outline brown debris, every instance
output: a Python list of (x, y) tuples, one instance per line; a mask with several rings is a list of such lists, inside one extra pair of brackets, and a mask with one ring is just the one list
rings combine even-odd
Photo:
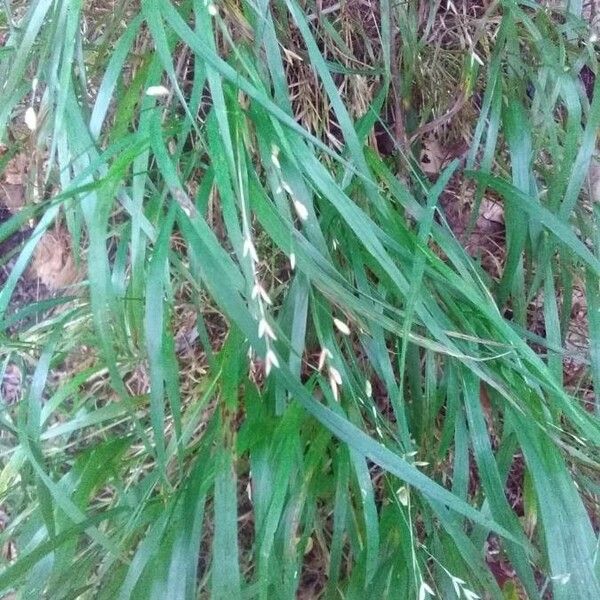
[(31, 266), (31, 273), (51, 290), (57, 290), (73, 284), (80, 278), (80, 272), (75, 263), (70, 248), (68, 232), (60, 227), (55, 227), (45, 233), (37, 244)]
[(20, 369), (14, 362), (7, 365), (0, 384), (0, 398), (3, 404), (8, 405), (12, 405), (16, 403), (20, 400), (23, 386), (23, 377)]
[(137, 365), (125, 378), (125, 384), (128, 392), (134, 396), (139, 396), (149, 394), (150, 390), (150, 378), (148, 366), (145, 361)]
[(28, 160), (24, 153), (19, 153), (9, 160), (3, 174), (3, 182), (12, 185), (25, 185)]
[[(0, 202), (9, 210), (11, 214), (15, 214), (25, 206), (25, 188), (27, 172), (27, 156), (23, 153), (19, 153), (9, 160), (5, 169), (0, 178)], [(6, 152), (6, 147), (0, 148), (0, 156)]]

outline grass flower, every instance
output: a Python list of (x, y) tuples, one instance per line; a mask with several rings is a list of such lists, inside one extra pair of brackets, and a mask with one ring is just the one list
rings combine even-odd
[(147, 88), (146, 93), (147, 96), (156, 97), (166, 96), (170, 94), (169, 89), (162, 85), (155, 85)]
[(349, 326), (344, 322), (337, 318), (334, 318), (333, 321), (336, 328), (344, 335), (348, 336), (351, 332)]

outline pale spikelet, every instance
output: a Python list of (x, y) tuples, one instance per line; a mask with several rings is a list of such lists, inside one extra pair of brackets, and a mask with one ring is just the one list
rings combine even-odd
[(273, 351), (269, 349), (267, 352), (265, 362), (265, 368), (266, 376), (268, 377), (270, 373), (272, 368), (279, 368), (279, 362), (277, 357)]
[(275, 334), (271, 327), (264, 317), (259, 321), (258, 330), (258, 337), (261, 338), (265, 336), (273, 340), (277, 339)]
[(337, 384), (341, 386), (342, 384), (342, 380), (340, 372), (334, 367), (330, 365), (329, 370), (330, 378), (332, 378)]
[(258, 256), (256, 250), (252, 241), (249, 237), (246, 237), (244, 241), (243, 250), (243, 257), (250, 255), (252, 261), (256, 263), (259, 261)]
[(398, 489), (396, 493), (399, 501), (404, 507), (408, 506), (409, 500), (409, 495), (408, 490), (406, 486), (403, 486)]
[(218, 12), (218, 10), (215, 4), (213, 3), (209, 3), (207, 6), (208, 13), (212, 16), (214, 17), (217, 16)]
[(262, 286), (259, 286), (259, 292), (261, 297), (266, 304), (271, 305), (272, 305), (272, 301), (269, 296), (265, 290)]
[(146, 95), (152, 97), (157, 97), (166, 96), (170, 94), (170, 92), (168, 88), (162, 85), (149, 86), (146, 91)]
[(419, 600), (425, 600), (425, 599), (428, 593), (431, 596), (435, 596), (435, 594), (433, 590), (425, 581), (421, 581), (421, 583), (419, 593)]
[(279, 156), (279, 148), (275, 145), (273, 145), (271, 151), (271, 161), (276, 168), (280, 170), (281, 167), (278, 156)]
[(471, 52), (472, 60), (476, 62), (481, 66), (484, 66), (484, 62), (483, 61), (475, 51), (473, 51)]
[(332, 354), (328, 348), (324, 347), (321, 351), (320, 355), (319, 356), (318, 367), (318, 371), (322, 370), (325, 364), (327, 358), (331, 358)]
[(296, 262), (296, 257), (295, 253), (292, 252), (289, 257), (290, 263), (290, 267), (293, 272), (295, 270)]
[(478, 595), (474, 592), (468, 589), (464, 588), (463, 587), (463, 592), (465, 600), (480, 600), (480, 596)]
[(24, 120), (26, 125), (31, 132), (36, 131), (38, 124), (37, 119), (37, 115), (33, 107), (29, 106), (26, 110), (24, 116)]
[(325, 363), (326, 357), (325, 349), (323, 349), (319, 355), (318, 368), (319, 373), (323, 368)]
[(252, 299), (256, 299), (259, 295), (263, 301), (268, 305), (272, 305), (272, 301), (268, 295), (265, 289), (257, 282), (254, 286), (251, 295)]
[(449, 576), (451, 580), (457, 598), (461, 598), (461, 590), (463, 586), (464, 586), (466, 582), (460, 578), (452, 575), (446, 570), (446, 572)]
[(370, 381), (366, 379), (365, 384), (365, 393), (368, 398), (371, 398), (372, 396), (372, 386)]
[(297, 200), (293, 200), (293, 204), (297, 215), (300, 220), (305, 221), (307, 220), (308, 216), (308, 210), (304, 204)]
[(339, 401), (339, 394), (338, 385), (334, 378), (330, 376), (329, 380), (330, 386), (331, 387), (334, 398), (337, 401)]
[(335, 326), (342, 334), (346, 335), (350, 335), (351, 332), (349, 326), (344, 322), (339, 319), (335, 318), (333, 320)]

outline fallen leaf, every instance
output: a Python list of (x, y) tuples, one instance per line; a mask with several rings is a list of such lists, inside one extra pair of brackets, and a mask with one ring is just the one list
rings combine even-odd
[(0, 393), (2, 401), (7, 405), (11, 405), (16, 403), (20, 399), (23, 385), (23, 379), (21, 371), (17, 365), (13, 363), (9, 363), (5, 370), (0, 385)]
[(55, 228), (44, 233), (36, 248), (31, 267), (33, 274), (46, 286), (53, 291), (75, 283), (79, 278), (80, 274), (76, 266), (70, 249), (68, 232), (61, 228)]
[(27, 171), (28, 160), (25, 153), (19, 153), (12, 157), (8, 162), (2, 176), (2, 180), (11, 185), (24, 185)]
[(489, 222), (493, 222), (501, 224), (504, 224), (504, 208), (499, 202), (484, 197), (481, 203), (479, 213), (480, 218), (484, 219)]
[(23, 153), (19, 153), (12, 157), (8, 162), (3, 172), (0, 177), (0, 203), (4, 205), (12, 214), (19, 212), (25, 204), (25, 186), (28, 162), (27, 156)]
[(423, 148), (421, 152), (420, 159), (421, 168), (423, 172), (429, 175), (433, 175), (437, 174), (441, 171), (446, 153), (437, 139), (433, 136), (428, 136), (423, 142)]
[(15, 214), (23, 208), (25, 204), (25, 193), (24, 186), (5, 183), (0, 183), (0, 203), (4, 205), (12, 214)]

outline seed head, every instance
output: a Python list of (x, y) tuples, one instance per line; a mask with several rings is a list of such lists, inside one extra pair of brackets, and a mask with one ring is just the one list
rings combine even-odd
[(267, 352), (265, 362), (265, 368), (266, 376), (268, 377), (270, 373), (272, 368), (279, 368), (279, 362), (274, 352), (270, 348)]
[(349, 326), (344, 322), (339, 319), (335, 318), (333, 320), (335, 326), (342, 334), (346, 335), (350, 335), (351, 332)]
[(37, 119), (37, 115), (33, 107), (29, 106), (26, 110), (24, 115), (24, 119), (25, 123), (29, 130), (33, 132), (37, 129), (38, 124)]
[(147, 96), (156, 97), (166, 96), (170, 93), (169, 89), (162, 85), (158, 85), (154, 86), (147, 87), (146, 94)]
[(302, 221), (306, 221), (308, 217), (308, 210), (304, 204), (297, 200), (294, 200), (293, 203), (294, 207), (299, 219)]

